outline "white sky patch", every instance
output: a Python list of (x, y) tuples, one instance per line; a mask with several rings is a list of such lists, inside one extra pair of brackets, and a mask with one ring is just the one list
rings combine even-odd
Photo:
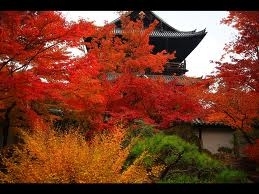
[(103, 26), (105, 22), (105, 21), (110, 22), (114, 20), (120, 16), (117, 13), (117, 11), (62, 11), (63, 15), (65, 16), (67, 20), (71, 21), (75, 21), (81, 18), (82, 19), (84, 19), (90, 22), (94, 22), (95, 25), (99, 26)]
[(82, 49), (76, 48), (68, 48), (67, 51), (71, 52), (71, 53), (70, 57), (73, 58), (77, 58), (82, 57), (87, 53), (86, 48), (80, 48)]
[(41, 82), (46, 83), (48, 83), (48, 80), (45, 78), (40, 78)]
[[(183, 31), (190, 31), (194, 30), (198, 31), (202, 30), (206, 28), (207, 34), (204, 38), (198, 45), (190, 54), (186, 59), (188, 72), (185, 74), (188, 76), (199, 77), (209, 75), (215, 70), (215, 64), (210, 63), (211, 60), (219, 60), (224, 52), (223, 49), (226, 43), (232, 41), (237, 33), (237, 31), (230, 27), (219, 23), (223, 18), (227, 17), (228, 13), (227, 11), (153, 11), (157, 15), (167, 23), (178, 30)], [(105, 21), (110, 22), (114, 20), (119, 17), (117, 11), (62, 11), (63, 15), (69, 20), (75, 21), (81, 18), (90, 21), (94, 21), (94, 25), (100, 26), (104, 25)], [(227, 58), (224, 60), (228, 60)]]

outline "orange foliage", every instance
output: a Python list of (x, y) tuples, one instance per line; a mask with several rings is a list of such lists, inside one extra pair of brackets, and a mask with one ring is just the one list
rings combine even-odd
[(252, 145), (248, 145), (245, 149), (244, 151), (246, 152), (250, 159), (254, 160), (254, 162), (255, 160), (258, 165), (259, 163), (259, 150), (258, 152), (259, 148), (259, 139), (256, 139), (255, 143)]
[(11, 158), (3, 158), (4, 165), (6, 165), (7, 173), (0, 172), (0, 179), (2, 183), (136, 183), (150, 182), (150, 181), (146, 173), (145, 168), (140, 165), (135, 163), (123, 173), (121, 173), (121, 168), (129, 152), (129, 148), (121, 149), (121, 143), (123, 136), (124, 138), (123, 130), (117, 128), (111, 133), (97, 135), (89, 142), (86, 141), (83, 135), (78, 132), (78, 130), (72, 130), (65, 134), (59, 134), (51, 130), (36, 130), (32, 133), (23, 132), (24, 144), (15, 147), (13, 154)]
[(122, 30), (121, 35), (117, 36), (115, 32), (114, 34), (115, 26), (112, 24), (108, 24), (101, 28), (97, 29), (96, 33), (92, 37), (92, 41), (86, 45), (89, 49), (89, 53), (94, 53), (97, 57), (100, 64), (104, 72), (132, 73), (141, 73), (143, 74), (146, 68), (150, 68), (155, 72), (162, 72), (164, 68), (164, 64), (166, 63), (168, 59), (174, 59), (174, 54), (167, 53), (164, 51), (154, 54), (152, 53), (153, 45), (149, 45), (149, 37), (150, 33), (154, 30), (157, 24), (157, 21), (154, 21), (149, 27), (145, 28), (143, 22), (139, 19), (135, 21), (130, 21), (130, 18), (123, 15), (121, 16), (122, 26)]
[(108, 92), (107, 97), (107, 102), (106, 110), (113, 116), (112, 119), (116, 119), (123, 121), (131, 121), (135, 119), (142, 119), (148, 123), (155, 124), (163, 128), (168, 126), (174, 121), (191, 121), (198, 114), (201, 109), (200, 105), (192, 97), (188, 95), (187, 87), (183, 86), (177, 86), (176, 82), (165, 83), (164, 81), (160, 80), (155, 80), (138, 77), (129, 74), (121, 76), (117, 79), (112, 87)]
[(209, 93), (206, 98), (215, 103), (211, 107), (211, 112), (207, 115), (206, 120), (209, 122), (222, 122), (234, 128), (242, 130), (248, 132), (252, 130), (252, 126), (254, 119), (258, 117), (259, 97), (257, 92), (246, 92), (233, 89), (229, 91), (221, 92), (220, 90), (216, 93)]
[[(153, 45), (149, 45), (149, 35), (155, 28), (158, 23), (155, 21), (147, 27), (144, 27), (144, 22), (140, 19), (132, 22), (129, 17), (121, 15), (121, 31), (119, 35), (114, 33), (115, 27), (113, 24), (108, 24), (103, 27), (97, 29), (86, 44), (89, 49), (87, 55), (95, 55), (100, 68), (99, 82), (96, 83), (96, 88), (99, 88), (100, 83), (103, 87), (104, 100), (101, 96), (95, 98), (103, 101), (103, 109), (100, 102), (94, 109), (96, 111), (93, 118), (95, 125), (99, 123), (96, 118), (100, 119), (105, 110), (112, 117), (107, 125), (115, 123), (119, 121), (131, 121), (135, 119), (142, 119), (149, 123), (157, 124), (162, 127), (167, 127), (173, 120), (191, 120), (197, 112), (199, 105), (186, 95), (185, 87), (176, 89), (176, 83), (167, 84), (160, 81), (138, 77), (135, 75), (142, 75), (148, 67), (154, 72), (162, 72), (167, 61), (174, 58), (174, 53), (167, 53), (164, 51), (157, 53), (153, 53)], [(118, 73), (116, 78), (111, 80), (108, 75), (112, 73)], [(87, 103), (89, 100), (84, 104), (87, 111), (91, 106)], [(92, 88), (90, 93), (96, 94)], [(100, 110), (99, 115), (96, 113)], [(103, 128), (103, 125), (98, 128)], [(83, 99), (81, 102), (84, 103)]]
[[(121, 19), (122, 23), (122, 31), (120, 35), (114, 33), (115, 26), (112, 24), (107, 24), (103, 27), (96, 27), (94, 32), (88, 37), (90, 41), (86, 42), (88, 51), (86, 56), (73, 61), (73, 65), (67, 68), (68, 82), (63, 92), (63, 101), (68, 108), (73, 108), (79, 117), (86, 121), (91, 130), (98, 129), (112, 128), (113, 124), (122, 121), (131, 121), (136, 118), (142, 119), (149, 123), (154, 123), (166, 128), (172, 120), (191, 120), (198, 109), (198, 105), (187, 95), (184, 87), (176, 89), (176, 83), (166, 84), (161, 81), (154, 81), (142, 78), (136, 76), (144, 73), (146, 68), (150, 68), (154, 72), (163, 72), (164, 66), (168, 59), (172, 59), (174, 55), (163, 51), (159, 53), (152, 53), (153, 46), (149, 44), (149, 35), (155, 28), (157, 21), (156, 21), (146, 28), (141, 20), (133, 21), (129, 18), (122, 15)], [(112, 116), (108, 123), (104, 123), (104, 114), (105, 112)], [(110, 73), (117, 73), (118, 77), (114, 79), (109, 78)]]

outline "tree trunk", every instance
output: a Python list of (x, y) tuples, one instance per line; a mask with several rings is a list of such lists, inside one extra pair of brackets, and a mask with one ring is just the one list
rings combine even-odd
[(202, 133), (202, 128), (200, 127), (198, 128), (199, 132), (199, 137), (198, 135), (199, 141), (199, 151), (201, 152), (203, 148), (203, 144)]
[(243, 136), (247, 142), (248, 143), (252, 145), (253, 143), (254, 145), (254, 140), (255, 142), (254, 138), (248, 135), (247, 132), (243, 131), (245, 130), (239, 129)]
[(15, 107), (16, 103), (14, 101), (11, 106), (7, 108), (4, 116), (3, 127), (3, 142), (2, 146), (4, 147), (7, 146), (8, 141), (6, 140), (8, 140), (8, 136), (10, 124), (10, 116), (9, 118), (11, 110)]
[(234, 153), (237, 159), (238, 158), (240, 157), (239, 146), (240, 146), (239, 143), (238, 133), (237, 132), (239, 131), (235, 131), (233, 134), (233, 139)]

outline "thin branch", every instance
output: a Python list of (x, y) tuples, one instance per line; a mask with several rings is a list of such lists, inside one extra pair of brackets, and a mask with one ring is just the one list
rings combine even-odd
[(30, 64), (32, 60), (35, 60), (33, 59), (41, 53), (53, 47), (62, 42), (63, 41), (59, 41), (54, 44), (41, 50), (39, 50), (39, 51), (35, 53), (35, 55), (30, 58), (26, 64), (22, 65), (22, 66), (17, 68), (13, 70), (12, 70), (11, 74), (14, 72), (26, 67)]
[(247, 134), (243, 129), (239, 128), (239, 130), (242, 134), (243, 136), (249, 144), (254, 144), (255, 143), (255, 139)]
[(256, 51), (256, 53), (257, 59), (255, 60), (259, 61), (259, 50), (257, 45), (255, 49)]
[(0, 100), (4, 100), (12, 97), (13, 96), (7, 96), (9, 97), (4, 97), (0, 98)]
[(5, 67), (3, 66), (5, 66), (11, 61), (15, 58), (13, 57), (9, 59), (1, 64), (0, 71)]
[(235, 118), (231, 115), (225, 110), (222, 111), (226, 114), (228, 115), (226, 116), (229, 116), (236, 124), (236, 122)]
[(165, 177), (171, 168), (180, 161), (184, 153), (184, 151), (183, 151), (179, 153), (178, 154), (176, 160), (165, 168), (162, 172), (159, 178), (161, 180)]

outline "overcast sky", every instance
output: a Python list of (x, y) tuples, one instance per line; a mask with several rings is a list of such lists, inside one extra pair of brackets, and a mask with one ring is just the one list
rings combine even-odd
[[(167, 23), (178, 30), (183, 31), (190, 31), (195, 29), (198, 31), (202, 30), (206, 28), (207, 34), (199, 44), (186, 59), (188, 72), (185, 74), (188, 76), (192, 76), (197, 77), (209, 75), (214, 69), (215, 65), (209, 62), (212, 60), (219, 60), (223, 52), (224, 45), (230, 41), (233, 40), (237, 32), (232, 28), (220, 23), (220, 21), (228, 15), (228, 12), (224, 11), (154, 11), (154, 13), (164, 20)], [(77, 20), (78, 18), (82, 18), (91, 21), (95, 21), (95, 24), (101, 26), (103, 25), (105, 21), (111, 22), (119, 16), (116, 11), (63, 11), (64, 16), (69, 20)]]

